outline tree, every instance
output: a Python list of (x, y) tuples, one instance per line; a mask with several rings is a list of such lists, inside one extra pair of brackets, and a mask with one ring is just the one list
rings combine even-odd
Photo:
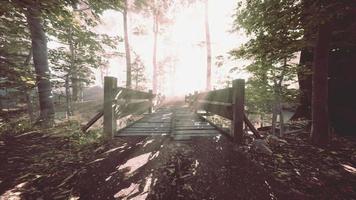
[(0, 32), (3, 32), (0, 36), (0, 43), (2, 44), (0, 48), (0, 88), (9, 88), (23, 92), (26, 101), (28, 114), (31, 122), (34, 121), (33, 105), (31, 93), (34, 87), (35, 89), (35, 73), (32, 68), (32, 55), (30, 34), (27, 28), (26, 16), (21, 14), (22, 10), (11, 3), (12, 2), (4, 1), (0, 10), (2, 14)]
[(152, 62), (153, 68), (152, 87), (153, 93), (157, 93), (158, 89), (158, 77), (159, 69), (157, 55), (157, 51), (158, 39), (159, 33), (162, 28), (162, 25), (166, 25), (171, 23), (171, 21), (168, 17), (166, 13), (171, 9), (173, 8), (174, 2), (167, 0), (158, 1), (156, 0), (152, 0), (146, 1), (138, 0), (136, 1), (135, 2), (135, 10), (136, 10), (145, 14), (146, 15), (152, 16), (153, 20), (153, 25), (152, 29), (153, 33), (153, 51)]
[(209, 18), (208, 7), (209, 1), (207, 0), (204, 1), (205, 11), (205, 29), (206, 43), (207, 61), (207, 69), (206, 86), (206, 90), (211, 90), (211, 46), (210, 35), (209, 22)]
[(265, 101), (271, 101), (272, 117), (272, 133), (275, 134), (276, 120), (278, 114), (280, 117), (280, 128), (282, 134), (283, 130), (283, 116), (281, 110), (281, 106), (282, 100), (289, 99), (286, 95), (292, 91), (288, 87), (293, 81), (295, 76), (295, 72), (297, 65), (289, 63), (295, 56), (295, 52), (297, 52), (302, 44), (299, 22), (299, 8), (291, 6), (292, 1), (250, 1), (244, 6), (239, 7), (238, 13), (235, 23), (235, 30), (239, 30), (242, 26), (252, 38), (248, 42), (238, 49), (231, 52), (232, 56), (236, 58), (243, 58), (252, 60), (252, 64), (247, 66), (246, 70), (254, 76), (254, 82), (257, 87), (264, 84), (268, 86), (269, 91), (272, 95), (273, 99), (268, 99), (272, 96), (266, 95), (261, 96), (266, 97)]
[(131, 62), (130, 47), (129, 42), (128, 27), (127, 20), (128, 4), (128, 0), (124, 0), (123, 14), (124, 34), (125, 49), (126, 63), (126, 86), (127, 88), (131, 88), (131, 67)]
[(312, 105), (312, 128), (311, 139), (313, 143), (317, 145), (324, 146), (328, 144), (330, 140), (330, 136), (328, 102), (328, 77), (329, 57), (330, 45), (332, 29), (330, 22), (326, 22), (320, 25), (316, 44), (314, 53), (313, 72), (313, 82)]
[[(75, 13), (64, 10), (63, 11), (58, 20), (56, 15), (51, 17), (55, 19), (48, 28), (49, 33), (55, 37), (62, 47), (50, 50), (50, 59), (56, 80), (55, 82), (57, 87), (61, 88), (65, 87), (66, 101), (66, 111), (68, 116), (72, 115), (71, 102), (77, 100), (80, 92), (84, 84), (89, 85), (94, 79), (92, 69), (105, 65), (105, 59), (106, 55), (104, 51), (104, 46), (107, 51), (116, 47), (119, 38), (111, 38), (104, 34), (97, 34), (90, 30), (94, 26), (97, 24), (97, 18), (88, 16), (84, 11), (75, 11)], [(70, 89), (72, 89), (72, 94), (71, 96)]]
[[(313, 100), (329, 96), (330, 100), (327, 106), (334, 111), (331, 116), (333, 126), (340, 122), (336, 116), (345, 116), (345, 106), (341, 109), (336, 109), (336, 106), (340, 108), (341, 94), (336, 88), (343, 86), (351, 87), (350, 81), (347, 83), (342, 80), (340, 73), (336, 68), (340, 69), (333, 60), (333, 56), (329, 57), (334, 65), (329, 72), (329, 86), (326, 90), (323, 86), (320, 91), (317, 84), (311, 84), (311, 76), (310, 64), (313, 59), (314, 64), (312, 76), (323, 77), (325, 84), (325, 65), (321, 69), (318, 59), (315, 55), (328, 55), (319, 48), (315, 38), (327, 40), (328, 36), (316, 34), (319, 26), (324, 23), (329, 22), (338, 25), (331, 30), (330, 49), (329, 55), (339, 54), (337, 52), (346, 52), (356, 46), (355, 40), (353, 36), (355, 22), (351, 20), (356, 16), (355, 11), (356, 6), (354, 1), (337, 1), (333, 0), (325, 1), (296, 1), (292, 0), (274, 1), (261, 1), (254, 0), (246, 2), (246, 5), (241, 5), (235, 19), (236, 28), (242, 27), (253, 37), (244, 47), (241, 51), (245, 53), (245, 58), (264, 58), (271, 61), (275, 61), (282, 60), (297, 52), (301, 52), (300, 64), (297, 69), (301, 93), (301, 102), (303, 104), (303, 109), (308, 109), (313, 91)], [(313, 114), (313, 127), (317, 128), (323, 126), (328, 129), (329, 124), (324, 117), (319, 116), (319, 121), (317, 116)], [(350, 73), (354, 71), (351, 67), (350, 54), (344, 53), (342, 68)], [(319, 139), (313, 139), (313, 143), (319, 145), (325, 145), (320, 136)], [(299, 116), (308, 116), (308, 111), (298, 110)], [(318, 109), (317, 113), (321, 114), (320, 104), (311, 110)], [(347, 127), (352, 128), (351, 121), (347, 123), (341, 123)], [(332, 93), (337, 95), (327, 95), (327, 90)], [(327, 64), (326, 58), (322, 58), (325, 59), (322, 63)], [(339, 130), (346, 131), (339, 126)], [(316, 65), (320, 66), (316, 69)], [(324, 114), (328, 115), (324, 110)]]
[(146, 89), (145, 84), (146, 79), (145, 74), (145, 67), (139, 55), (135, 54), (135, 58), (132, 64), (132, 78), (134, 85), (133, 89), (134, 88), (136, 90), (142, 90), (142, 91)]
[(42, 24), (41, 13), (41, 9), (39, 3), (35, 3), (27, 6), (27, 20), (31, 35), (34, 66), (35, 67), (38, 91), (39, 96), (40, 114), (39, 121), (44, 122), (45, 124), (52, 125), (54, 118), (54, 106), (52, 96), (52, 90), (50, 80), (50, 73), (48, 64), (47, 47), (47, 41), (45, 33)]

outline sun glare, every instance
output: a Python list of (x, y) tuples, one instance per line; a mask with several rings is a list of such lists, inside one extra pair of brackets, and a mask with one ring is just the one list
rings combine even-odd
[[(204, 18), (204, 6), (201, 2), (197, 2), (184, 9), (179, 10), (172, 18), (172, 23), (163, 28), (158, 36), (157, 49), (157, 57), (158, 63), (168, 57), (174, 60), (173, 67), (169, 73), (168, 77), (159, 81), (160, 87), (160, 92), (168, 96), (178, 96), (197, 91), (203, 91), (206, 87), (206, 69), (207, 67)], [(239, 36), (229, 32), (232, 23), (231, 18), (233, 11), (235, 1), (229, 0), (223, 3), (217, 0), (211, 0), (209, 3), (209, 23), (211, 31), (212, 61), (212, 83), (215, 89), (221, 77), (224, 77), (228, 70), (216, 70), (215, 61), (216, 57), (221, 55), (228, 57), (227, 52), (234, 48), (247, 39), (243, 36)], [(131, 48), (142, 60), (145, 66), (146, 87), (148, 89), (152, 88), (152, 81), (153, 67), (152, 63), (153, 51), (153, 46), (152, 19), (149, 17), (142, 19), (141, 15), (131, 13), (129, 17), (129, 23), (131, 30), (129, 37)], [(101, 32), (107, 32), (111, 35), (123, 35), (123, 31), (122, 26), (117, 22), (122, 22), (122, 14), (115, 11), (106, 11), (102, 18), (103, 24), (97, 29)], [(118, 84), (123, 86), (126, 82), (126, 65), (125, 56), (109, 59), (107, 75), (118, 77)], [(136, 35), (131, 32), (135, 27), (143, 25), (145, 34), (141, 35)], [(97, 81), (96, 84), (102, 85), (101, 75), (99, 69), (95, 72)], [(118, 50), (124, 54), (125, 49), (122, 42)], [(233, 67), (237, 64), (230, 61), (226, 68)]]

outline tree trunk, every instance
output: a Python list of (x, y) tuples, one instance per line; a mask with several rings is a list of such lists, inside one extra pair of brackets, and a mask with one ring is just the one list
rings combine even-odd
[(296, 111), (292, 117), (291, 120), (296, 120), (300, 118), (311, 119), (311, 111), (312, 81), (312, 66), (313, 56), (312, 51), (308, 48), (304, 48), (301, 52), (299, 65), (297, 69), (297, 73), (299, 86), (300, 95), (299, 99), (299, 105)]
[(71, 26), (68, 31), (68, 38), (70, 54), (70, 64), (71, 66), (69, 71), (71, 76), (72, 95), (72, 98), (71, 98), (74, 102), (78, 101), (79, 93), (79, 87), (78, 74), (77, 67), (75, 64), (76, 57), (76, 53), (73, 38), (73, 31)]
[(66, 115), (68, 119), (68, 116), (72, 116), (71, 101), (70, 87), (69, 82), (69, 74), (67, 74), (65, 80), (65, 87), (66, 103)]
[[(26, 87), (25, 90), (25, 95), (27, 107), (27, 111), (29, 115), (30, 121), (31, 122), (35, 121), (34, 120), (33, 107), (31, 99), (31, 89), (30, 89)], [(27, 56), (25, 61), (24, 63), (24, 67), (29, 67), (30, 62), (32, 55), (32, 49), (30, 49), (28, 56)]]
[(300, 118), (304, 118), (310, 120), (311, 118), (311, 109), (312, 87), (312, 71), (313, 53), (313, 49), (309, 44), (314, 43), (314, 38), (315, 30), (309, 25), (310, 21), (310, 12), (315, 1), (305, 0), (301, 0), (301, 25), (304, 30), (303, 40), (306, 42), (306, 46), (301, 50), (299, 66), (298, 65), (297, 72), (300, 93), (299, 98), (299, 106), (294, 114), (291, 118), (291, 120), (296, 120)]
[(284, 134), (284, 119), (282, 105), (280, 101), (279, 103), (279, 120), (280, 123), (279, 126), (280, 124), (279, 128), (280, 126), (279, 135), (281, 138)]
[(209, 21), (208, 4), (209, 3), (208, 0), (205, 0), (205, 28), (206, 42), (207, 60), (207, 69), (206, 90), (211, 90), (211, 45), (210, 36)]
[(27, 7), (27, 18), (28, 26), (31, 34), (33, 57), (34, 65), (36, 74), (39, 97), (40, 113), (39, 122), (43, 123), (43, 125), (47, 125), (52, 126), (54, 121), (54, 113), (55, 115), (50, 79), (50, 73), (48, 63), (47, 46), (47, 42), (45, 33), (42, 25), (41, 14), (40, 10), (37, 5), (32, 5)]
[(128, 31), (127, 17), (128, 5), (128, 0), (125, 0), (124, 3), (123, 17), (124, 31), (125, 52), (126, 58), (126, 86), (127, 88), (131, 88), (131, 60), (130, 49)]
[(312, 127), (311, 140), (313, 144), (320, 146), (324, 146), (328, 144), (330, 140), (329, 120), (328, 105), (328, 78), (329, 56), (330, 45), (332, 29), (330, 24), (331, 23), (327, 22), (319, 26), (317, 39), (314, 51), (313, 73), (312, 92)]
[(271, 131), (272, 135), (276, 135), (276, 128), (277, 116), (278, 112), (277, 111), (276, 103), (275, 101), (272, 109), (272, 118)]
[(158, 74), (157, 57), (157, 46), (158, 28), (158, 17), (156, 12), (154, 15), (154, 23), (153, 28), (154, 36), (153, 53), (153, 93), (156, 94), (157, 94), (157, 82)]

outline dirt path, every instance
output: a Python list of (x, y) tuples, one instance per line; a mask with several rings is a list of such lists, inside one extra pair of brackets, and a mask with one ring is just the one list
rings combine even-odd
[[(328, 150), (319, 149), (308, 145), (306, 141), (298, 137), (286, 138), (286, 143), (282, 146), (272, 147), (274, 154), (269, 156), (251, 151), (246, 151), (247, 146), (241, 149), (223, 136), (193, 137), (185, 141), (177, 141), (168, 136), (143, 137), (145, 136), (117, 137), (105, 142), (99, 142), (79, 147), (74, 145), (67, 124), (50, 130), (32, 131), (20, 134), (4, 133), (0, 135), (0, 200), (32, 199), (36, 200), (59, 199), (153, 199), (171, 200), (180, 199), (311, 199), (317, 197), (335, 199), (352, 199), (355, 195), (354, 184), (356, 179), (353, 179), (355, 171), (352, 157), (355, 145), (351, 141), (339, 140), (339, 148), (334, 147)], [(53, 133), (60, 128), (64, 134), (57, 135)], [(338, 187), (333, 186), (338, 183)]]
[(175, 141), (168, 137), (130, 137), (115, 139), (109, 143), (75, 151), (69, 146), (67, 141), (39, 133), (33, 133), (17, 137), (1, 137), (2, 144), (0, 148), (1, 155), (0, 174), (0, 199), (66, 199), (70, 198), (91, 199), (269, 199), (273, 198), (273, 192), (268, 185), (268, 180), (261, 170), (238, 152), (233, 150), (231, 143), (222, 137), (218, 138), (195, 138), (186, 142)]
[(185, 141), (178, 141), (169, 136), (144, 137), (140, 136), (115, 138), (109, 141), (81, 148), (77, 148), (71, 145), (70, 138), (63, 137), (56, 137), (50, 133), (30, 132), (21, 135), (3, 134), (0, 138), (0, 200), (11, 199), (85, 199), (191, 199), (275, 199), (280, 196), (296, 197), (290, 193), (281, 191), (287, 189), (275, 184), (258, 165), (253, 163), (224, 136), (193, 137)]
[(222, 138), (195, 138), (190, 141), (184, 142), (180, 142), (172, 140), (168, 137), (149, 137), (124, 150), (125, 146), (119, 147), (116, 150), (119, 154), (112, 151), (110, 156), (94, 162), (86, 168), (84, 173), (77, 177), (78, 182), (74, 185), (73, 195), (85, 199), (205, 199), (274, 199), (276, 195), (270, 187), (268, 181), (268, 177), (264, 175), (263, 171), (245, 157), (239, 152), (233, 150), (231, 143)]

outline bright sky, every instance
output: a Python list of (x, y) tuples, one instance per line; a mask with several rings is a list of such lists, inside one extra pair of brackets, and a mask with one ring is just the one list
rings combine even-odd
[[(189, 7), (179, 10), (174, 20), (174, 24), (168, 26), (165, 30), (163, 34), (159, 36), (158, 45), (158, 60), (162, 59), (167, 56), (175, 57), (176, 61), (176, 71), (175, 76), (168, 80), (169, 83), (163, 83), (167, 86), (164, 92), (167, 96), (173, 94), (180, 95), (197, 90), (204, 90), (206, 79), (206, 49), (204, 45), (198, 45), (205, 41), (204, 14), (204, 7), (202, 3), (196, 3)], [(237, 66), (242, 66), (243, 62), (231, 61), (226, 61), (224, 67), (219, 69), (215, 66), (216, 56), (223, 55), (227, 58), (227, 52), (239, 46), (248, 39), (242, 34), (230, 33), (233, 19), (232, 18), (236, 4), (236, 0), (209, 0), (209, 21), (211, 37), (212, 51), (212, 72), (213, 86), (218, 87), (219, 79), (225, 78), (230, 68)], [(138, 36), (130, 33), (130, 39), (131, 48), (141, 56), (147, 69), (147, 73), (148, 83), (151, 83), (152, 73), (152, 54), (153, 46), (152, 19), (131, 13), (129, 25), (131, 30), (138, 25), (145, 26), (147, 34)], [(118, 35), (123, 36), (123, 25), (122, 14), (116, 11), (109, 10), (105, 12), (102, 17), (102, 24), (96, 28), (96, 31), (114, 36)], [(125, 84), (125, 76), (126, 70), (125, 57), (110, 60), (110, 65), (109, 75), (118, 77), (120, 86)], [(232, 79), (247, 75), (242, 73), (233, 75)], [(119, 47), (119, 52), (124, 52), (124, 47), (122, 43)], [(97, 73), (97, 85), (101, 82), (99, 73)], [(174, 88), (168, 85), (172, 82), (174, 83)]]

